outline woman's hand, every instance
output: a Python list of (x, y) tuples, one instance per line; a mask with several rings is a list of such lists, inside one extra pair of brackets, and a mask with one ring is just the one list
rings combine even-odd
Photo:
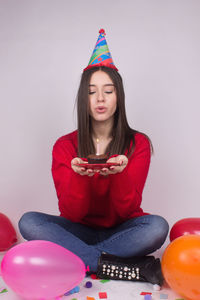
[(107, 163), (117, 163), (120, 165), (118, 166), (112, 166), (108, 168), (105, 168), (101, 169), (99, 173), (104, 176), (106, 176), (112, 174), (116, 174), (122, 172), (127, 165), (128, 163), (128, 158), (124, 155), (119, 155), (115, 157), (113, 157), (107, 160)]
[(78, 164), (87, 164), (87, 162), (82, 160), (82, 159), (77, 157), (71, 160), (71, 166), (74, 171), (75, 172), (81, 175), (81, 176), (85, 176), (85, 175), (89, 176), (93, 176), (96, 172), (96, 171), (91, 169), (87, 169), (82, 166), (75, 165)]
[(104, 176), (106, 176), (112, 174), (116, 174), (122, 172), (127, 165), (128, 161), (128, 158), (124, 155), (119, 155), (115, 157), (113, 157), (107, 160), (107, 163), (117, 163), (120, 165), (118, 166), (112, 166), (108, 168), (103, 168), (99, 170), (84, 168), (83, 166), (79, 166), (75, 164), (87, 164), (87, 162), (82, 160), (82, 159), (77, 157), (71, 160), (71, 166), (74, 171), (75, 172), (82, 176), (84, 176), (86, 175), (91, 177), (92, 176), (96, 173), (98, 173)]

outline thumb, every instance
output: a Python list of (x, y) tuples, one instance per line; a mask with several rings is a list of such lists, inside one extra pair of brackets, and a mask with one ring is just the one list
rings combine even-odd
[(76, 157), (72, 159), (71, 163), (73, 164), (77, 164), (81, 163), (81, 159), (77, 157)]

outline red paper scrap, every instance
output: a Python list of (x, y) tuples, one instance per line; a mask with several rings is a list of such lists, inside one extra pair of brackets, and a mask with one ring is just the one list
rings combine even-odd
[(107, 299), (107, 293), (105, 292), (99, 292), (99, 298), (102, 299)]
[(141, 292), (140, 295), (152, 295), (152, 293), (150, 292)]

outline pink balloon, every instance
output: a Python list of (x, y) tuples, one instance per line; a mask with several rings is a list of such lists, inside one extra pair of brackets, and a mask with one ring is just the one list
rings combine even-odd
[(32, 241), (24, 242), (10, 249), (3, 258), (1, 265), (2, 275), (5, 282), (12, 290), (24, 298), (39, 299), (47, 299), (57, 297), (77, 286), (85, 277), (85, 266), (82, 260), (77, 256), (63, 247), (52, 242), (40, 240), (34, 240)]

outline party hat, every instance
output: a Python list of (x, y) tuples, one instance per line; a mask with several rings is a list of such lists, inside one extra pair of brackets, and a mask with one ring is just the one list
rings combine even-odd
[(96, 43), (95, 48), (93, 52), (88, 65), (84, 70), (84, 71), (90, 68), (98, 66), (104, 66), (116, 69), (118, 71), (114, 64), (105, 38), (105, 31), (104, 29), (100, 29), (99, 34), (99, 36)]

